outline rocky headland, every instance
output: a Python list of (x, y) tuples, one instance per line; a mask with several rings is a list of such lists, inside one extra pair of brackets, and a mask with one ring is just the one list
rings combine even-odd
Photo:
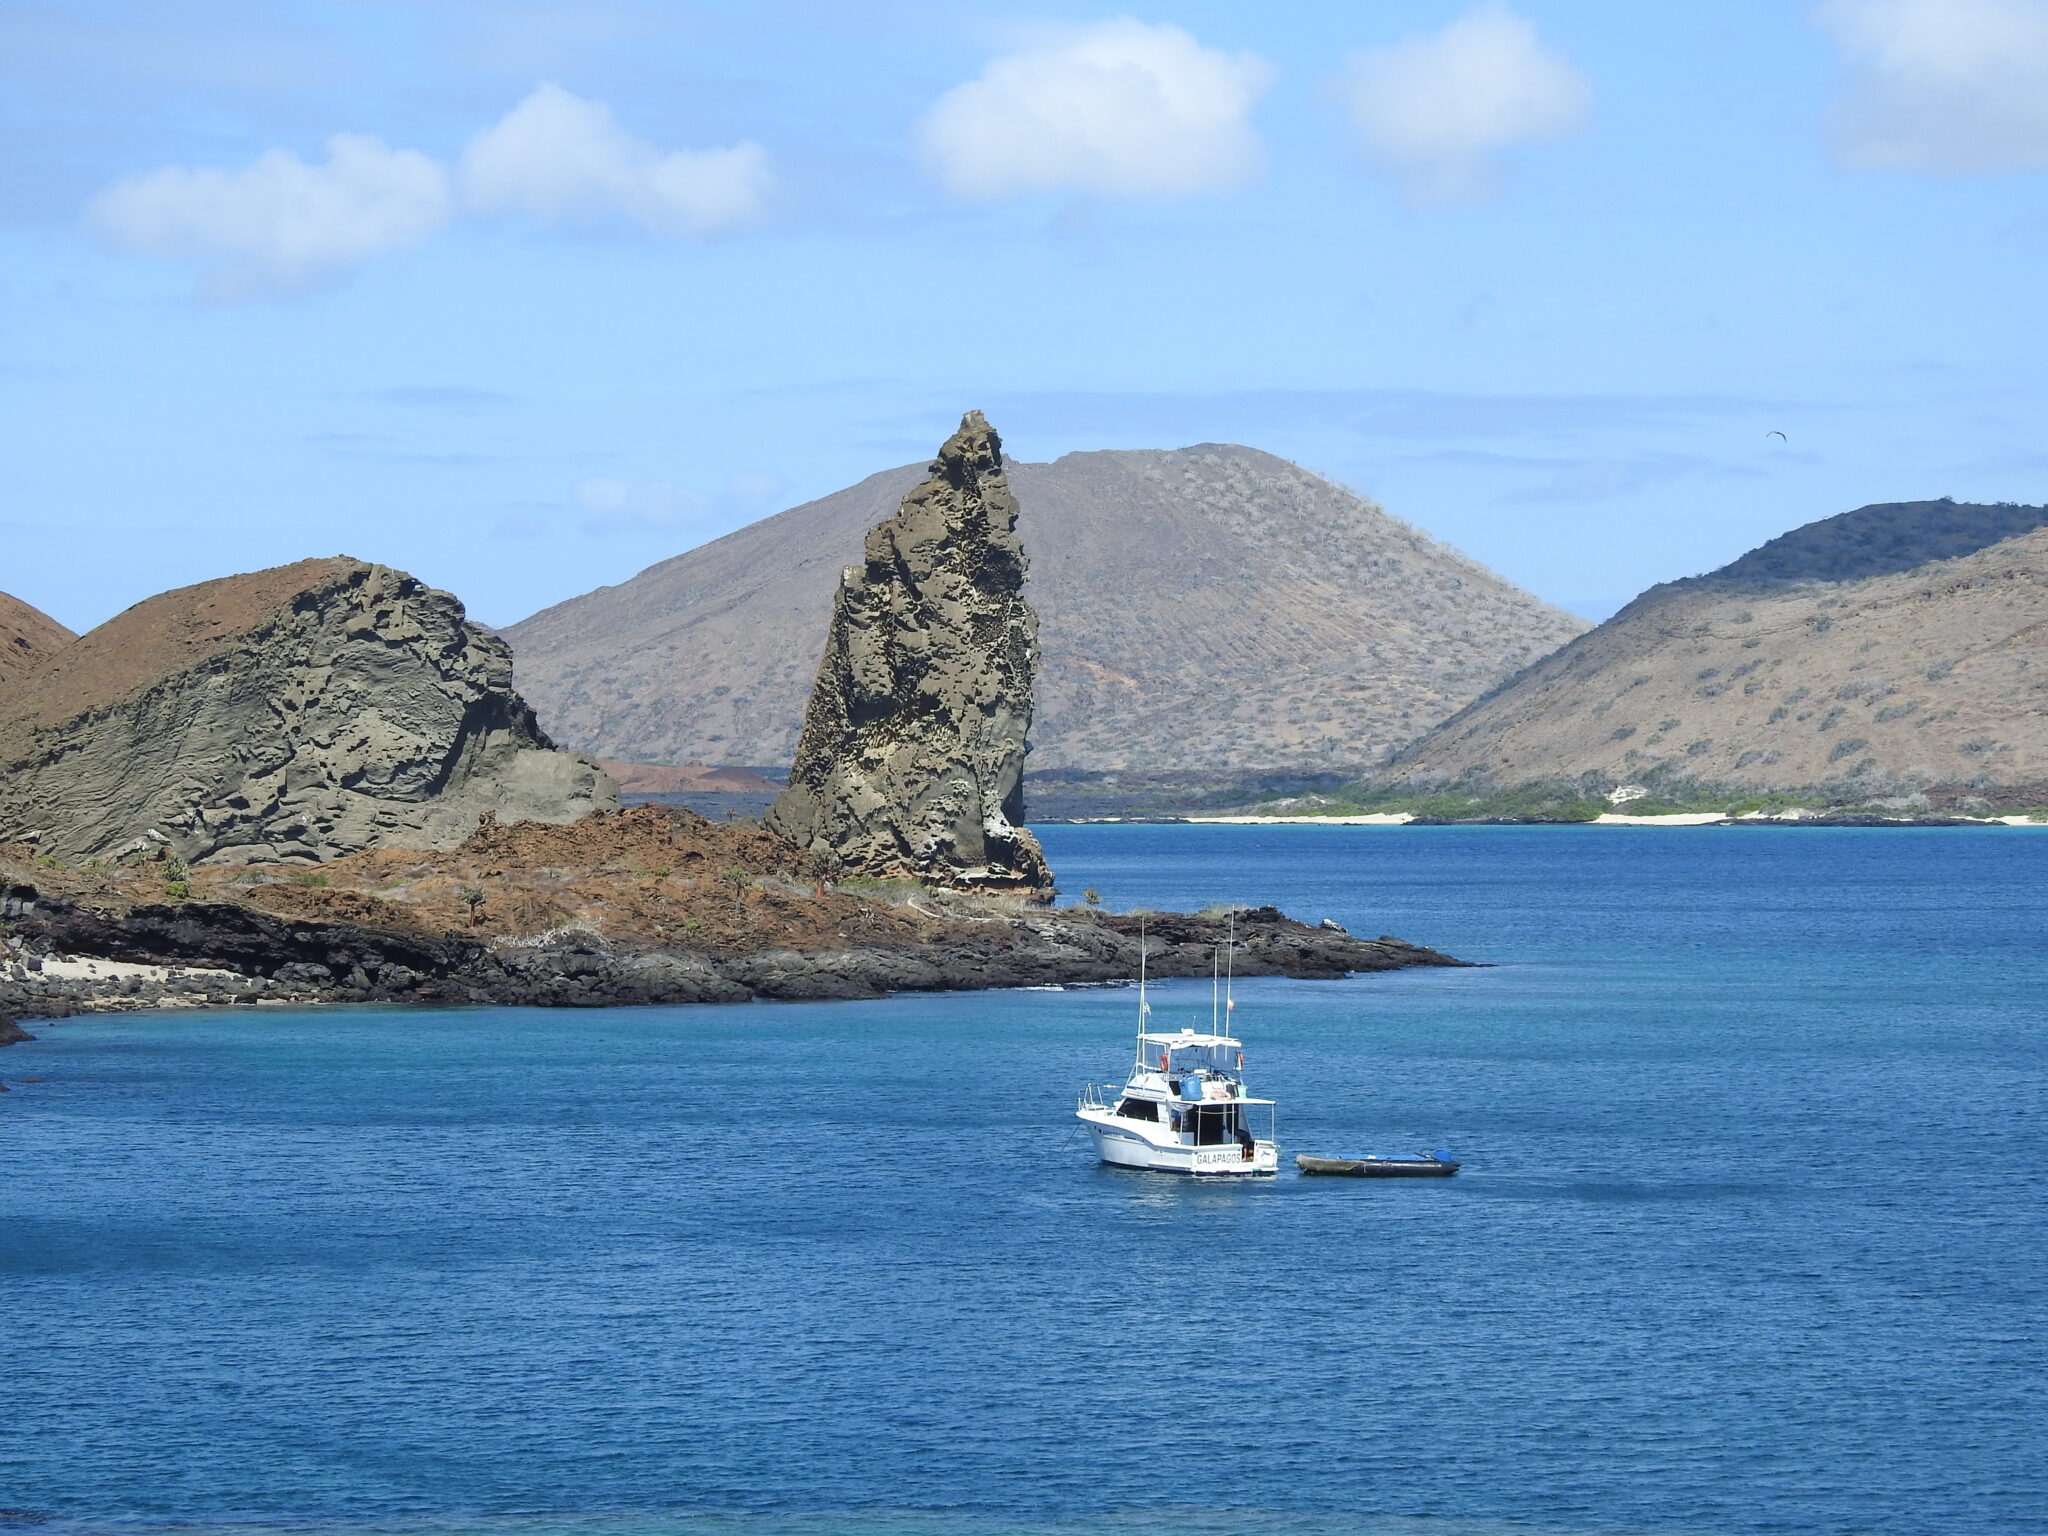
[(555, 750), (513, 688), (507, 645), (467, 619), (457, 599), (390, 568), (337, 556), (203, 583), (148, 599), (51, 654), (0, 690), (0, 842), (31, 842), (39, 853), (68, 863), (160, 852), (185, 863), (319, 861), (370, 847), (452, 848), (486, 817), (566, 822), (617, 803), (616, 785), (589, 759)]
[(766, 826), (816, 856), (827, 870), (969, 890), (1011, 890), (1050, 900), (1053, 880), (1035, 839), (1023, 829), (1022, 779), (1037, 657), (1037, 619), (1021, 595), (1027, 566), (998, 437), (978, 411), (970, 412), (894, 515), (868, 532), (863, 566), (846, 568), (834, 595), (831, 622), (788, 785), (766, 814)]
[(1153, 975), (1206, 975), (1217, 945), (1234, 932), (1237, 974), (1313, 977), (1462, 962), (1394, 938), (1363, 940), (1260, 907), (1182, 916), (1051, 908), (1052, 876), (1021, 818), (1020, 783), (1032, 708), (1036, 621), (1021, 595), (1025, 562), (997, 435), (973, 412), (841, 581), (795, 774), (763, 826), (652, 804), (617, 810), (616, 788), (593, 761), (554, 750), (513, 688), (505, 645), (466, 620), (457, 601), (398, 572), (341, 557), (167, 592), (48, 654), (0, 694), (0, 1043), (22, 1037), (16, 1019), (113, 1008), (330, 1002), (592, 1006), (875, 997), (885, 992), (1121, 982), (1136, 976), (1142, 947)]
[(209, 1004), (350, 1003), (520, 1004), (564, 1007), (876, 997), (887, 992), (1120, 982), (1136, 976), (1141, 927), (1154, 976), (1207, 976), (1214, 948), (1234, 926), (1237, 974), (1317, 977), (1464, 962), (1391, 937), (1368, 939), (1291, 920), (1270, 908), (1193, 915), (1113, 913), (889, 881), (820, 881), (807, 852), (755, 824), (711, 822), (686, 810), (642, 806), (591, 815), (572, 825), (486, 823), (453, 851), (374, 849), (307, 868), (210, 865), (172, 876), (160, 862), (57, 869), (23, 844), (0, 850), (0, 1022), (97, 1010)]

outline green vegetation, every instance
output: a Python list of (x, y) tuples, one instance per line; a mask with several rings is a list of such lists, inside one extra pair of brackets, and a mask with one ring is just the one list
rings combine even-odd
[(180, 878), (165, 881), (164, 893), (167, 899), (174, 902), (182, 902), (191, 899), (191, 892), (188, 880)]
[(321, 871), (293, 871), (288, 877), (289, 882), (295, 885), (314, 888), (327, 888), (330, 884), (329, 876)]
[(1331, 795), (1298, 798), (1247, 808), (1254, 814), (1306, 817), (1404, 813), (1428, 821), (1483, 822), (1487, 821), (1588, 822), (1607, 812), (1633, 816), (1658, 816), (1709, 813), (1733, 817), (1759, 812), (1780, 813), (1795, 809), (1823, 811), (1839, 805), (1841, 794), (1811, 790), (1803, 792), (1766, 792), (1684, 782), (1650, 782), (1643, 796), (1617, 804), (1608, 800), (1608, 784), (1566, 781), (1522, 786), (1506, 790), (1454, 786), (1430, 791), (1376, 791), (1354, 784)]
[(1424, 820), (1481, 821), (1496, 820), (1586, 822), (1612, 808), (1605, 800), (1571, 784), (1525, 786), (1507, 791), (1450, 788), (1432, 791), (1372, 791), (1355, 784), (1328, 796), (1307, 797), (1248, 808), (1255, 814), (1313, 816), (1388, 814), (1408, 814)]

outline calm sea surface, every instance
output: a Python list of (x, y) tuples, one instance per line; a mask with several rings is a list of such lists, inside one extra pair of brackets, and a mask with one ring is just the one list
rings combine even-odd
[[(1254, 1089), (1279, 1098), (1283, 1155), (1453, 1148), (1467, 1167), (1454, 1181), (1195, 1184), (1098, 1167), (1070, 1117), (1074, 1091), (1128, 1060), (1129, 991), (1021, 992), (838, 1004), (610, 1011), (225, 1011), (66, 1022), (0, 1060), (0, 1498), (50, 1532), (433, 1533), (437, 1536), (951, 1536), (1728, 1533), (2038, 1536), (2048, 1528), (2048, 831), (1051, 827), (1044, 840), (1069, 892), (1093, 884), (1113, 906), (1252, 901), (1434, 944), (1495, 968), (1238, 989)], [(1162, 987), (1157, 1022), (1208, 1020), (1207, 984)]]

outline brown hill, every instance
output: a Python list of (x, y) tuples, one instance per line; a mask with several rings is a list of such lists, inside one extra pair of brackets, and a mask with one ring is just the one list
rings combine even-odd
[(2048, 507), (1987, 507), (1932, 502), (1877, 505), (1800, 528), (1709, 575), (1653, 588), (1604, 624), (1541, 661), (1402, 752), (1372, 783), (1381, 789), (1458, 785), (1498, 790), (1570, 779), (1604, 788), (1629, 783), (1823, 791), (1830, 799), (1868, 798), (1941, 786), (2020, 788), (2048, 778)]
[(602, 760), (598, 764), (614, 779), (623, 795), (668, 795), (698, 793), (759, 795), (774, 796), (784, 786), (745, 767), (715, 767), (698, 762), (675, 765), (644, 764)]
[(338, 556), (209, 582), (148, 598), (47, 658), (0, 694), (0, 840), (28, 839), (65, 860), (117, 855), (142, 843), (188, 860), (320, 859), (371, 846), (445, 847), (462, 841), (486, 814), (564, 822), (616, 801), (616, 789), (592, 762), (555, 751), (511, 686), (510, 656), (503, 642), (469, 624), (455, 598), (386, 568)]
[[(1024, 594), (1040, 617), (1041, 647), (1030, 768), (1226, 768), (1370, 763), (1586, 627), (1344, 489), (1257, 449), (1212, 444), (1170, 451), (1103, 451), (1008, 466), (1030, 571)], [(908, 465), (772, 517), (510, 627), (520, 684), (551, 732), (576, 746), (619, 759), (777, 764), (791, 761), (842, 568), (860, 563), (865, 530), (890, 514), (924, 471)]]
[(5, 593), (0, 593), (0, 685), (20, 675), (49, 653), (70, 643), (76, 636), (65, 627), (33, 607)]

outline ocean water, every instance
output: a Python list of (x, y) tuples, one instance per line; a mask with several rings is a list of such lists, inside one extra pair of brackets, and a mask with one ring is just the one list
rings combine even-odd
[[(1125, 1064), (1134, 998), (1128, 990), (1031, 991), (858, 1003), (612, 1011), (221, 1011), (68, 1021), (0, 1059), (0, 1504), (42, 1532), (511, 1536), (1340, 1536), (1788, 1533), (2033, 1536), (2048, 1530), (2048, 832), (1391, 828), (1047, 827), (1062, 884), (1124, 908), (1249, 900), (1434, 944), (1490, 967), (1237, 989), (1254, 1090), (1279, 1098), (1283, 1155), (1453, 1148), (1466, 1166), (1453, 1181), (1195, 1184), (1097, 1166), (1070, 1116), (1075, 1088)], [(1162, 986), (1156, 1021), (1208, 1020), (1206, 983)]]

